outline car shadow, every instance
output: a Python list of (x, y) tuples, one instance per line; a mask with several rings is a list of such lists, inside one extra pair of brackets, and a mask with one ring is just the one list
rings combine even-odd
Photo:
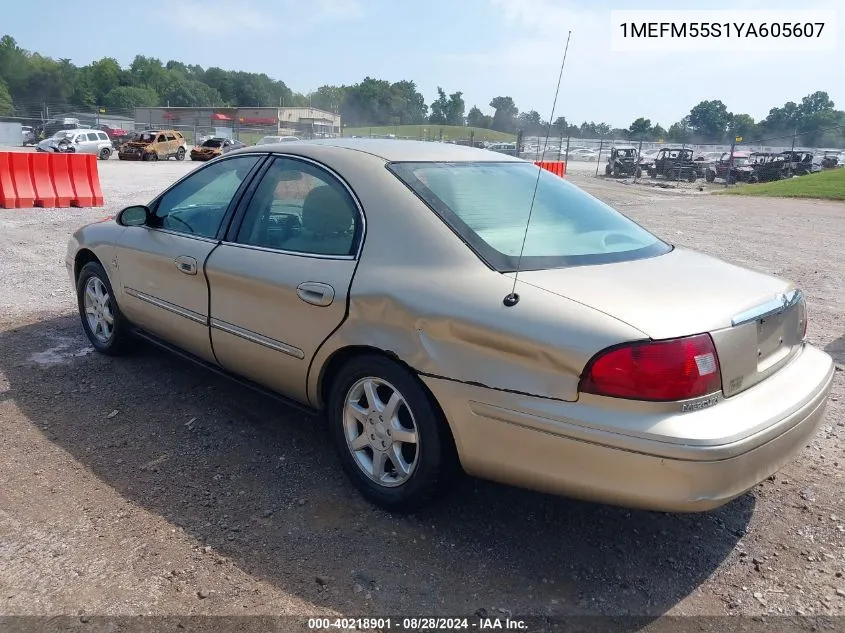
[(824, 349), (834, 360), (837, 365), (845, 365), (845, 334), (827, 344)]
[(756, 501), (750, 493), (711, 513), (680, 515), (627, 510), (571, 500), (465, 478), (450, 495), (414, 516), (394, 516), (374, 508), (360, 498), (341, 472), (322, 423), (149, 345), (140, 345), (131, 356), (116, 359), (86, 352), (77, 316), (51, 319), (0, 334), (0, 369), (10, 385), (6, 394), (42, 433), (128, 500), (160, 516), (229, 559), (247, 573), (306, 599), (351, 615), (404, 614), (473, 615), (499, 609), (522, 615), (636, 615), (658, 617), (679, 603), (714, 572), (744, 534)]

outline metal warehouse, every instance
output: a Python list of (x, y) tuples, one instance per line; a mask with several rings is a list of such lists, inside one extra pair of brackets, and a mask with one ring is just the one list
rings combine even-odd
[(166, 127), (178, 129), (212, 131), (219, 134), (225, 130), (237, 131), (242, 130), (260, 130), (268, 134), (295, 135), (309, 138), (341, 134), (341, 115), (310, 107), (267, 107), (247, 108), (221, 107), (205, 108), (183, 107), (135, 107), (135, 125), (140, 128)]

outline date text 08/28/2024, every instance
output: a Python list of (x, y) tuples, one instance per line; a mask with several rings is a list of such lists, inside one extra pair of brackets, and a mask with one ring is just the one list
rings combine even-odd
[(527, 625), (524, 620), (510, 618), (484, 617), (474, 618), (414, 617), (393, 618), (385, 617), (339, 618), (320, 617), (308, 619), (308, 628), (314, 630), (334, 630), (345, 631), (349, 630), (410, 631), (486, 630), (527, 630)]

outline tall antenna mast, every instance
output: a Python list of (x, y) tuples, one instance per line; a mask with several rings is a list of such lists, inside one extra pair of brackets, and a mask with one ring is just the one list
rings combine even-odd
[[(520, 298), (516, 291), (516, 287), (520, 270), (532, 214), (538, 188), (539, 182), (543, 169), (538, 167), (537, 177), (532, 196), (521, 247), (513, 282), (512, 291), (504, 297), (503, 304), (507, 307), (515, 306), (519, 302)], [(544, 143), (544, 148), (548, 144), (553, 123), (554, 115), (559, 94), (561, 82), (571, 36), (571, 29), (568, 34), (554, 97), (551, 114), (548, 120), (547, 131)], [(539, 154), (539, 142), (538, 144), (538, 156)]]

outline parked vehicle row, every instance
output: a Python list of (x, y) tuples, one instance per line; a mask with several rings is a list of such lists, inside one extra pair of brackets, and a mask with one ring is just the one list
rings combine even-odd
[(691, 148), (666, 147), (638, 155), (638, 149), (628, 144), (610, 147), (605, 168), (605, 175), (611, 177), (641, 177), (644, 171), (649, 177), (692, 182), (702, 178), (711, 183), (720, 178), (729, 184), (739, 182), (753, 183), (770, 181), (817, 172), (825, 168), (834, 168), (840, 165), (840, 152), (827, 152), (818, 160), (810, 151), (758, 152), (737, 151), (729, 152), (711, 152), (695, 156)]

